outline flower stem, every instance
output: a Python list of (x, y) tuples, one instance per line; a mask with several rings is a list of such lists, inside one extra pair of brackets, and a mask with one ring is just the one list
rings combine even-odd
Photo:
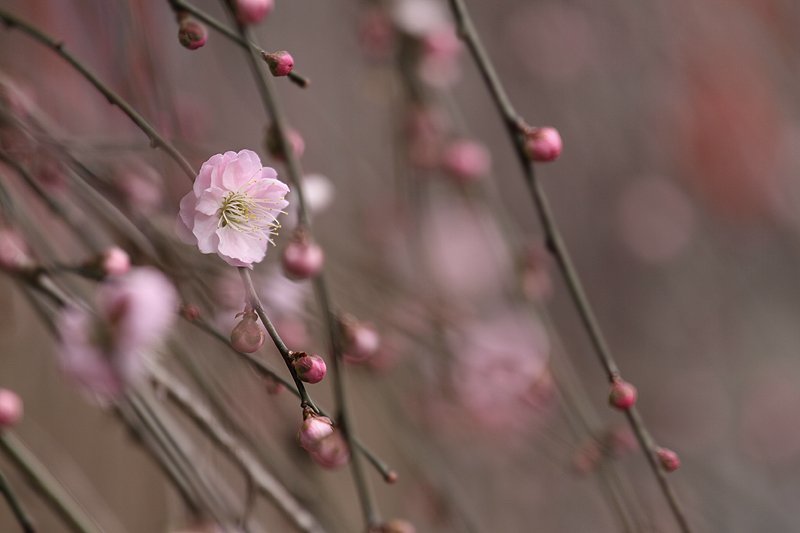
[[(461, 39), (465, 41), (503, 119), (519, 158), (545, 234), (547, 248), (553, 256), (567, 284), (570, 294), (596, 353), (610, 382), (619, 377), (620, 373), (595, 317), (561, 235), (547, 197), (540, 183), (536, 178), (533, 165), (525, 151), (522, 127), (525, 123), (516, 112), (507, 96), (476, 30), (463, 0), (449, 0)], [(682, 532), (690, 533), (691, 529), (682, 506), (656, 455), (655, 444), (635, 406), (626, 411), (626, 417), (643, 449), (660, 487)]]
[(0, 19), (10, 28), (18, 28), (33, 38), (51, 49), (68, 63), (102, 93), (111, 104), (115, 105), (127, 115), (148, 137), (153, 148), (162, 148), (182, 169), (192, 182), (196, 178), (196, 172), (189, 163), (171, 142), (162, 137), (154, 127), (145, 119), (125, 100), (105, 83), (82, 61), (64, 46), (64, 42), (53, 37), (43, 31), (36, 26), (0, 7)]
[[(207, 24), (232, 41), (247, 49), (252, 49), (260, 56), (266, 52), (259, 46), (251, 41), (244, 38), (217, 19), (205, 12), (182, 0), (168, 0), (172, 8), (177, 11), (183, 11), (190, 14), (202, 22)], [(306, 88), (311, 84), (309, 79), (293, 70), (287, 76), (292, 82), (302, 88)]]

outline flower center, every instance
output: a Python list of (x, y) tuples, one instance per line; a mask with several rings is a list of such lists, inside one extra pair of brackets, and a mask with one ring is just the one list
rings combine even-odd
[(271, 241), (270, 237), (280, 225), (277, 221), (276, 214), (280, 212), (276, 206), (277, 202), (275, 198), (263, 199), (252, 196), (261, 187), (249, 188), (254, 182), (252, 181), (237, 191), (229, 191), (223, 199), (222, 204), (218, 212), (219, 219), (218, 228), (230, 227), (243, 233), (250, 233), (260, 238), (267, 238)]

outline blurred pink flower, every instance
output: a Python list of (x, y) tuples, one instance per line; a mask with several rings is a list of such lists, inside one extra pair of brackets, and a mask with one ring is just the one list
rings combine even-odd
[(177, 292), (168, 279), (159, 271), (151, 267), (135, 268), (125, 277), (102, 284), (96, 294), (97, 315), (82, 307), (68, 306), (62, 312), (58, 320), (59, 344), (58, 348), (60, 364), (67, 376), (79, 383), (85, 390), (105, 399), (114, 399), (120, 396), (126, 387), (140, 382), (146, 373), (145, 359), (163, 340), (175, 318), (178, 300)]
[(249, 150), (243, 150), (238, 153), (230, 152), (215, 155), (204, 163), (191, 191), (182, 199), (176, 229), (179, 236), (184, 242), (197, 245), (202, 253), (216, 253), (230, 265), (250, 268), (264, 258), (267, 247), (277, 223), (277, 216), (289, 203), (283, 199), (289, 189), (284, 183), (276, 179), (277, 174), (273, 168), (263, 168), (258, 155)]

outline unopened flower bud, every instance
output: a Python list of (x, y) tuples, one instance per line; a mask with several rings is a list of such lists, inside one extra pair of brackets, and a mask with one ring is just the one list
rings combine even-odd
[(183, 304), (180, 309), (181, 316), (190, 322), (197, 320), (200, 315), (200, 311), (199, 307), (193, 304)]
[(231, 334), (231, 343), (233, 348), (242, 353), (252, 353), (258, 350), (262, 345), (265, 339), (265, 333), (256, 322), (257, 316), (252, 309), (248, 309), (243, 314), (243, 318), (239, 324), (235, 326)]
[(315, 452), (319, 450), (323, 439), (333, 434), (334, 430), (332, 422), (329, 418), (312, 414), (308, 414), (303, 423), (297, 435), (297, 442), (301, 447), (310, 452)]
[(469, 182), (479, 180), (487, 175), (490, 169), (490, 154), (483, 144), (469, 140), (462, 140), (450, 143), (445, 149), (442, 162), (443, 168), (446, 172), (456, 179)]
[(621, 410), (626, 410), (630, 408), (635, 404), (637, 397), (637, 388), (630, 383), (617, 378), (613, 383), (609, 395), (609, 404), (614, 407)]
[(324, 262), (324, 254), (320, 246), (302, 235), (298, 235), (290, 242), (284, 250), (282, 258), (282, 264), (284, 272), (290, 279), (299, 280), (307, 279), (316, 276), (322, 269)]
[(416, 533), (415, 527), (409, 522), (404, 520), (398, 519), (394, 519), (381, 525), (379, 531), (381, 533)]
[(303, 352), (296, 352), (292, 364), (300, 380), (312, 384), (317, 383), (323, 379), (326, 373), (326, 365), (323, 359), (317, 355), (310, 355)]
[(198, 49), (204, 45), (208, 36), (207, 28), (201, 23), (193, 19), (186, 17), (180, 23), (178, 37), (181, 45), (190, 50)]
[(559, 133), (555, 128), (549, 127), (541, 127), (539, 128), (531, 128), (525, 132), (525, 146), (527, 154), (533, 161), (544, 162), (549, 162), (558, 158), (561, 154), (563, 146), (562, 140)]
[(237, 20), (243, 25), (257, 24), (267, 17), (274, 10), (274, 0), (235, 0), (235, 8)]
[(273, 53), (268, 53), (264, 52), (263, 55), (264, 60), (266, 61), (273, 76), (286, 76), (293, 70), (294, 63), (292, 56), (287, 51), (281, 51)]
[(666, 448), (658, 447), (656, 450), (657, 457), (661, 465), (668, 473), (676, 470), (680, 467), (680, 460), (678, 455), (673, 451)]
[(377, 332), (371, 325), (352, 319), (344, 320), (343, 327), (344, 339), (345, 343), (343, 356), (345, 360), (351, 363), (360, 363), (365, 361), (375, 354), (380, 346), (380, 337)]
[(0, 389), (0, 430), (8, 429), (14, 427), (21, 419), (23, 415), (23, 403), (19, 396), (13, 391), (6, 389)]
[[(277, 129), (274, 124), (268, 127), (265, 141), (265, 145), (267, 150), (274, 159), (281, 161), (286, 161)], [(298, 159), (302, 157), (305, 149), (305, 143), (301, 135), (295, 129), (289, 129), (287, 133), (287, 139), (293, 150), (294, 156)]]
[(109, 276), (121, 276), (127, 273), (130, 269), (130, 257), (125, 251), (118, 247), (114, 246), (105, 251), (102, 255), (101, 262), (101, 266), (105, 274)]
[(318, 449), (310, 454), (312, 458), (316, 463), (325, 468), (332, 469), (338, 468), (346, 464), (350, 456), (350, 451), (342, 433), (338, 429), (334, 429), (333, 433), (322, 439), (319, 443)]
[(264, 380), (265, 387), (269, 395), (275, 396), (281, 393), (285, 388), (284, 384), (277, 380), (274, 376), (270, 375), (265, 375)]

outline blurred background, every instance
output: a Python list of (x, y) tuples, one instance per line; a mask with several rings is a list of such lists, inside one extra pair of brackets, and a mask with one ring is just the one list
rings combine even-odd
[[(304, 140), (303, 163), (317, 241), (326, 252), (326, 274), (337, 314), (381, 336), (376, 353), (347, 364), (348, 392), (360, 438), (397, 471), (400, 481), (390, 486), (368, 471), (383, 517), (408, 519), (419, 531), (666, 532), (679, 530), (621, 414), (607, 407), (608, 385), (559, 274), (542, 243), (542, 232), (507, 132), (466, 49), (457, 41), (446, 1), (430, 0), (334, 2), (276, 0), (274, 12), (254, 30), (266, 51), (288, 50), (311, 86), (303, 89), (284, 78), (275, 79), (284, 113)], [(532, 125), (557, 127), (564, 141), (563, 156), (536, 168), (595, 311), (625, 378), (638, 387), (640, 412), (658, 443), (679, 453), (682, 463), (672, 480), (696, 532), (796, 532), (800, 523), (800, 280), (800, 4), (789, 0), (498, 1), (467, 3), (516, 111)], [(75, 210), (83, 226), (127, 250), (137, 266), (150, 262), (90, 208), (73, 183), (76, 159), (97, 179), (90, 184), (150, 239), (184, 298), (227, 335), (243, 305), (235, 269), (178, 241), (173, 232), (179, 200), (190, 188), (179, 168), (60, 58), (19, 31), (3, 27), (0, 36), (1, 105), (25, 124), (33, 116), (46, 132), (30, 137), (13, 121), (0, 128), (0, 144), (51, 193)], [(268, 120), (241, 48), (211, 29), (204, 47), (190, 52), (179, 45), (176, 17), (166, 0), (5, 0), (1, 5), (58, 37), (173, 142), (196, 167), (215, 153), (252, 149), (285, 180), (285, 169), (263, 147)], [(53, 338), (13, 275), (0, 276), (0, 386), (18, 392), (26, 407), (16, 433), (106, 532), (190, 531), (187, 508), (142, 445), (132, 438), (113, 410), (89, 400), (59, 369)], [(161, 357), (189, 385), (194, 368), (268, 467), (329, 531), (362, 531), (363, 525), (350, 469), (322, 470), (293, 440), (303, 418), (293, 395), (272, 395), (247, 365), (182, 321)], [(289, 347), (328, 356), (325, 332), (309, 283), (289, 281), (280, 271), (280, 260), (297, 218), (293, 195), (275, 247), (253, 271), (258, 290)], [(90, 255), (71, 230), (4, 164), (0, 177), (44, 236), (30, 246), (39, 258), (79, 263)], [(199, 468), (226, 481), (244, 507), (245, 482), (223, 454), (163, 399), (162, 406), (180, 422)], [(68, 530), (7, 459), (0, 456), (0, 467), (45, 532)], [(259, 499), (253, 512), (265, 531), (295, 531), (267, 500)], [(232, 26), (218, 1), (198, 0), (193, 4)], [(330, 377), (310, 390), (325, 405), (334, 406)], [(5, 504), (0, 507), (0, 532), (19, 530)], [(280, 368), (277, 351), (266, 345), (256, 354)], [(91, 298), (91, 283), (65, 280)]]

